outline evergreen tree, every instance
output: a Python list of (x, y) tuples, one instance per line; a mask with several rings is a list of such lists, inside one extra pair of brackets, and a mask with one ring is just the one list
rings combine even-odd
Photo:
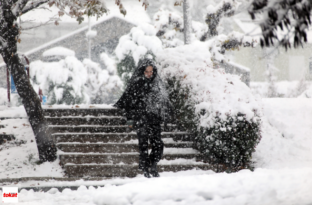
[[(125, 57), (125, 58), (120, 61), (117, 65), (117, 70), (118, 74), (124, 83), (124, 86), (126, 86), (134, 71), (137, 65), (136, 64), (131, 52), (129, 52)], [(155, 60), (155, 55), (151, 52), (153, 51), (147, 51), (145, 54), (140, 57), (138, 64), (140, 64), (140, 61), (146, 58), (149, 58)]]
[[(274, 0), (270, 1), (266, 0), (253, 0), (248, 10), (249, 13), (252, 19), (254, 19), (258, 16), (262, 16), (262, 19), (260, 25), (262, 32), (263, 37), (260, 42), (262, 47), (267, 46), (273, 46), (275, 41), (275, 45), (280, 45), (284, 46), (286, 50), (291, 47), (290, 40), (292, 38), (294, 47), (302, 46), (303, 42), (307, 42), (307, 31), (311, 24), (311, 16), (312, 2), (303, 0)], [(277, 33), (279, 29), (283, 31), (285, 30), (283, 37), (278, 37)]]

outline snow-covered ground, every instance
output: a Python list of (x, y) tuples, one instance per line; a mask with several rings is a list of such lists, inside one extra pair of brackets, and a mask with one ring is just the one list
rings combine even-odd
[[(284, 205), (291, 204), (312, 204), (312, 118), (312, 100), (305, 98), (282, 98), (274, 99), (262, 99), (263, 113), (262, 139), (253, 156), (256, 168), (254, 172), (244, 170), (231, 174), (208, 171), (194, 170), (175, 173), (168, 172), (162, 173), (160, 178), (146, 179), (141, 175), (134, 178), (119, 178), (102, 181), (86, 181), (82, 180), (70, 182), (51, 181), (35, 181), (19, 182), (15, 184), (1, 184), (1, 186), (17, 186), (21, 187), (32, 186), (60, 186), (81, 185), (77, 192), (66, 189), (60, 192), (53, 188), (47, 193), (22, 190), (19, 196), (19, 203), (36, 205), (47, 204), (97, 204), (101, 205), (134, 204), (215, 204), (280, 204)], [(2, 120), (0, 124), (9, 125), (0, 131), (15, 134), (17, 139), (27, 141), (25, 144), (17, 145), (8, 143), (1, 146), (0, 165), (0, 178), (8, 178), (38, 176), (49, 176), (62, 177), (63, 173), (57, 161), (52, 163), (44, 163), (38, 166), (34, 162), (38, 157), (33, 135), (26, 118), (16, 120)], [(23, 108), (11, 108), (11, 112), (1, 107), (0, 112), (0, 117), (4, 117), (9, 113), (15, 113), (15, 116), (25, 116)], [(99, 188), (85, 188), (89, 185), (98, 186), (106, 186)]]
[[(312, 87), (312, 82), (310, 81), (278, 81), (274, 83), (274, 84), (276, 91), (276, 95), (277, 97), (286, 98), (291, 98), (300, 96), (304, 98), (311, 98), (312, 96), (312, 91), (311, 93)], [(253, 94), (262, 98), (266, 98), (268, 95), (268, 91), (269, 83), (267, 82), (251, 82), (250, 84), (250, 88)]]
[[(177, 204), (181, 205), (198, 204), (206, 205), (211, 204), (215, 205), (224, 204), (232, 205), (245, 204), (274, 205), (311, 204), (312, 200), (311, 198), (312, 178), (311, 180), (312, 169), (304, 168), (302, 169), (281, 169), (278, 171), (266, 169), (258, 169), (254, 172), (245, 170), (232, 174), (220, 173), (222, 174), (216, 174), (212, 172), (194, 171), (186, 171), (175, 174), (169, 173), (162, 174), (162, 178), (146, 179), (140, 177), (130, 180), (125, 180), (125, 184), (120, 186), (112, 185), (108, 183), (105, 187), (97, 188), (81, 186), (77, 191), (73, 191), (66, 189), (60, 192), (53, 188), (48, 193), (28, 191), (22, 191), (19, 195), (19, 202), (22, 204), (30, 204), (34, 205), (45, 204), (78, 204), (117, 205), (127, 205), (131, 204), (140, 205), (168, 205)], [(110, 183), (114, 183), (113, 179)]]

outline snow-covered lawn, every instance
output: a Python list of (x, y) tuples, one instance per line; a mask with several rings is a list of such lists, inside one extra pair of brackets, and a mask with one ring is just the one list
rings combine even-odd
[[(167, 204), (236, 204), (257, 204), (261, 205), (272, 204), (290, 205), (295, 204), (305, 205), (312, 204), (312, 100), (303, 98), (280, 98), (278, 99), (262, 99), (264, 116), (263, 115), (262, 139), (253, 156), (256, 168), (254, 172), (244, 170), (230, 174), (208, 171), (194, 170), (175, 173), (162, 173), (160, 178), (147, 179), (142, 176), (123, 179), (119, 178), (94, 182), (80, 180), (72, 182), (62, 182), (56, 181), (38, 182), (34, 181), (22, 182), (11, 185), (20, 187), (31, 186), (59, 186), (82, 185), (76, 192), (66, 189), (62, 192), (52, 189), (46, 193), (42, 192), (22, 191), (19, 195), (19, 203), (36, 205), (47, 204), (99, 204), (104, 205), (133, 204), (156, 205)], [(0, 130), (15, 134), (18, 140), (27, 140), (27, 144), (15, 145), (1, 145), (0, 166), (0, 178), (30, 176), (62, 176), (62, 171), (57, 162), (34, 165), (28, 155), (37, 153), (35, 143), (31, 141), (34, 137), (26, 119), (17, 120), (2, 120), (0, 124), (8, 124), (7, 128)], [(105, 187), (97, 188), (92, 187), (87, 190), (86, 185), (105, 185)], [(0, 109), (0, 116), (2, 117), (10, 111)], [(19, 113), (14, 115), (23, 116), (21, 107)], [(35, 159), (39, 158), (35, 155)]]

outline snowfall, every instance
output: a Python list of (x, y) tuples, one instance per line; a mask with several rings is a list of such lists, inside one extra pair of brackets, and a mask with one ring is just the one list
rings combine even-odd
[[(268, 84), (252, 82), (250, 86), (263, 114), (261, 118), (261, 141), (257, 146), (252, 158), (255, 167), (254, 171), (242, 170), (235, 173), (218, 173), (211, 171), (195, 170), (183, 171), (175, 173), (171, 172), (160, 172), (161, 177), (148, 179), (141, 175), (131, 178), (116, 178), (97, 181), (80, 179), (76, 181), (38, 180), (19, 181), (14, 183), (4, 182), (0, 183), (0, 187), (52, 187), (48, 192), (38, 192), (22, 189), (19, 193), (18, 198), (19, 204), (44, 205), (56, 204), (67, 205), (151, 205), (194, 205), (198, 204), (229, 205), (312, 205), (312, 85), (308, 83), (308, 87), (302, 95), (294, 97), (292, 92), (298, 83), (291, 83), (287, 82), (277, 83), (277, 90), (287, 98), (265, 98), (265, 92)], [(60, 167), (58, 158), (55, 162), (46, 162), (38, 166), (35, 162), (39, 159), (35, 138), (27, 118), (24, 107), (14, 105), (10, 107), (4, 104), (7, 94), (5, 89), (0, 88), (0, 125), (6, 125), (0, 129), (0, 133), (13, 134), (17, 139), (0, 145), (0, 179), (31, 177), (64, 177), (64, 170)], [(72, 106), (58, 105), (53, 105), (52, 108), (64, 107), (73, 108), (77, 106), (81, 108), (95, 107), (108, 108), (112, 105), (94, 105), (85, 104)], [(129, 9), (128, 15), (133, 23), (139, 22), (142, 17), (134, 10)], [(79, 186), (78, 190), (65, 189), (61, 192), (54, 188), (61, 186)], [(112, 7), (111, 12), (112, 13), (119, 8)], [(108, 19), (110, 15), (104, 15), (102, 19)], [(26, 17), (30, 19), (36, 18), (30, 15)]]
[[(262, 98), (262, 107), (264, 115), (262, 119), (262, 139), (253, 156), (256, 167), (254, 171), (242, 170), (236, 173), (216, 173), (212, 171), (192, 170), (175, 173), (169, 172), (162, 172), (160, 178), (147, 179), (140, 175), (134, 178), (118, 178), (99, 181), (88, 181), (80, 180), (69, 182), (49, 180), (45, 181), (21, 181), (17, 183), (2, 183), (1, 186), (33, 187), (48, 186), (52, 188), (47, 192), (38, 192), (23, 190), (19, 193), (19, 203), (36, 205), (47, 204), (96, 204), (100, 205), (149, 204), (254, 204), (301, 204), (312, 204), (312, 119), (312, 107), (311, 98)], [(37, 177), (63, 177), (63, 172), (58, 160), (52, 163), (47, 162), (40, 165), (34, 163), (38, 158), (34, 136), (26, 118), (26, 114), (23, 107), (14, 107), (0, 106), (0, 116), (20, 118), (20, 119), (4, 119), (0, 123), (7, 126), (0, 131), (2, 132), (14, 134), (21, 143), (17, 145), (9, 142), (1, 145), (0, 166), (0, 178)], [(66, 188), (61, 192), (52, 186), (81, 186), (75, 191)], [(109, 105), (101, 105), (100, 107), (109, 107)], [(88, 105), (81, 105), (81, 107), (88, 107)]]

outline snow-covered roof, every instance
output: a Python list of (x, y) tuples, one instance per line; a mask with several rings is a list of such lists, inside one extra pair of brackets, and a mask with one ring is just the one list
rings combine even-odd
[[(65, 39), (79, 33), (83, 31), (87, 31), (88, 30), (88, 26), (85, 26), (80, 29), (77, 29), (77, 30), (70, 33), (66, 35), (62, 36), (47, 43), (40, 46), (29, 51), (25, 52), (25, 55), (29, 55), (33, 53), (51, 45), (55, 44), (55, 43)], [(109, 18), (107, 18), (103, 20), (97, 22), (93, 24), (91, 24), (91, 27), (93, 27), (97, 25), (102, 23), (102, 22), (110, 20), (114, 18), (121, 18), (116, 16), (112, 16)], [(126, 20), (126, 19), (121, 19), (127, 22), (132, 23)]]
[[(81, 32), (86, 31), (88, 30), (88, 26), (85, 26), (77, 30), (65, 35), (53, 40), (35, 48), (28, 51), (24, 53), (21, 53), (27, 56), (39, 51), (56, 43), (60, 41), (68, 38), (72, 36)], [(121, 18), (118, 16), (111, 16), (108, 18), (106, 18), (100, 21), (98, 21), (95, 23), (91, 23), (91, 28), (106, 21), (108, 21), (114, 18), (117, 18), (127, 22), (133, 24), (132, 22), (125, 18)], [(1, 63), (0, 66), (1, 67), (5, 66), (6, 65), (5, 63)], [(134, 24), (135, 27), (138, 24)]]
[[(109, 1), (105, 1), (106, 6), (109, 10), (109, 12), (98, 19), (95, 17), (91, 17), (91, 26), (94, 26), (103, 22), (109, 20), (113, 18), (118, 18), (135, 25), (142, 23), (149, 23), (152, 21), (142, 5), (142, 2), (130, 0), (125, 0), (122, 2), (124, 7), (127, 11), (126, 17), (120, 13), (119, 8), (115, 3), (115, 0), (111, 0)], [(58, 17), (61, 19), (59, 23), (73, 23), (77, 24), (77, 20), (66, 15), (59, 17), (58, 14), (58, 9), (54, 6), (50, 7), (46, 4), (41, 8), (30, 11), (22, 15), (21, 18), (22, 22), (27, 22), (46, 23), (50, 18), (54, 17)], [(46, 47), (75, 34), (88, 29), (88, 26), (85, 26), (73, 32), (51, 41), (43, 45), (33, 49), (24, 53), (25, 55), (29, 55)], [(5, 66), (5, 63), (0, 63), (0, 67)], [(85, 21), (87, 21), (87, 17), (84, 15)]]
[(67, 48), (63, 47), (56, 47), (52, 48), (43, 52), (42, 56), (46, 57), (51, 56), (75, 56), (75, 52)]

